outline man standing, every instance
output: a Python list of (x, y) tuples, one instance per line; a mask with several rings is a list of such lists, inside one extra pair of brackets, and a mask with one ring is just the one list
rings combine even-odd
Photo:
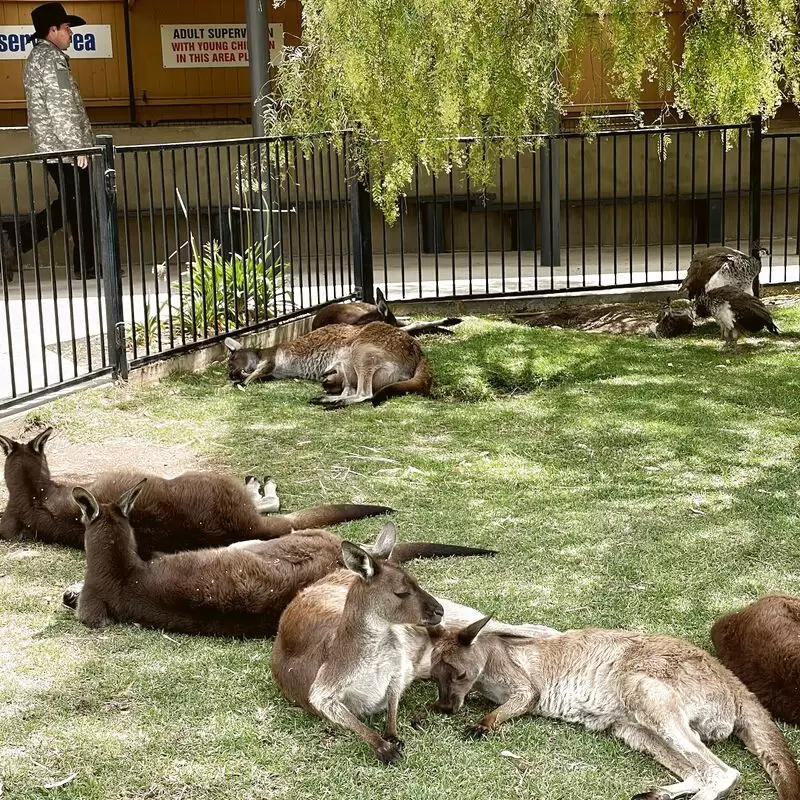
[[(24, 67), (23, 80), (27, 104), (29, 132), (36, 152), (42, 153), (92, 147), (95, 141), (80, 93), (70, 70), (69, 59), (65, 52), (72, 42), (72, 28), (86, 24), (83, 18), (68, 14), (60, 2), (48, 2), (32, 10), (31, 15), (35, 30), (33, 37), (36, 41)], [(60, 199), (51, 205), (50, 213), (45, 211), (37, 213), (34, 228), (20, 231), (19, 248), (24, 251), (30, 249), (51, 232), (63, 227), (63, 217), (66, 212), (73, 249), (72, 271), (75, 278), (91, 278), (95, 276), (95, 241), (88, 157), (80, 154), (73, 159), (49, 159), (46, 168), (56, 186)]]

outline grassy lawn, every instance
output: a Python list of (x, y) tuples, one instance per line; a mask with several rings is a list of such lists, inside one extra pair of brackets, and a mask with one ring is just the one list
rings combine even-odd
[[(286, 510), (320, 502), (369, 501), (392, 505), (400, 536), (497, 547), (497, 558), (414, 562), (411, 568), (427, 590), (484, 609), (507, 621), (538, 621), (561, 629), (594, 625), (676, 634), (709, 648), (709, 626), (717, 616), (769, 592), (800, 593), (797, 553), (800, 426), (800, 309), (782, 307), (774, 315), (788, 336), (724, 353), (714, 324), (681, 341), (527, 328), (500, 321), (468, 319), (453, 338), (425, 341), (439, 378), (434, 400), (411, 397), (330, 414), (306, 403), (318, 390), (306, 382), (255, 385), (244, 393), (227, 385), (221, 367), (139, 388), (109, 388), (81, 393), (31, 413), (30, 423), (48, 423), (75, 443), (132, 435), (146, 448), (156, 443), (183, 444), (227, 471), (275, 475)], [(0, 772), (6, 798), (154, 799), (367, 798), (625, 798), (669, 777), (664, 769), (612, 739), (561, 723), (528, 718), (509, 723), (493, 739), (465, 741), (461, 732), (487, 708), (476, 698), (458, 718), (435, 718), (424, 733), (409, 728), (408, 719), (434, 692), (430, 685), (415, 686), (400, 706), (407, 758), (398, 767), (381, 767), (359, 739), (287, 705), (270, 679), (270, 641), (209, 640), (120, 625), (97, 632), (82, 627), (59, 603), (62, 588), (82, 575), (82, 554), (30, 543), (1, 543), (0, 550)], [(744, 774), (738, 798), (776, 797), (755, 759), (737, 741), (714, 746), (714, 751)], [(340, 528), (349, 539), (369, 540), (381, 524), (368, 520)], [(800, 730), (786, 728), (793, 750), (800, 754)]]

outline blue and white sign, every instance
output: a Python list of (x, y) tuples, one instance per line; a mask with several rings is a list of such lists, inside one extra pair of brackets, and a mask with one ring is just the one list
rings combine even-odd
[[(81, 59), (106, 59), (113, 58), (113, 47), (111, 31), (112, 25), (84, 25), (73, 29), (73, 37), (71, 46), (66, 52), (70, 58)], [(33, 40), (31, 39), (32, 25), (26, 26), (0, 26), (0, 60), (25, 60), (33, 47)]]

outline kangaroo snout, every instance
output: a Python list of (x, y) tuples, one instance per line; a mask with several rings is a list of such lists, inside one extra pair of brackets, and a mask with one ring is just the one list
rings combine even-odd
[(434, 598), (430, 596), (430, 601), (425, 606), (425, 615), (423, 623), (426, 627), (433, 627), (439, 624), (443, 620), (444, 612), (442, 605)]

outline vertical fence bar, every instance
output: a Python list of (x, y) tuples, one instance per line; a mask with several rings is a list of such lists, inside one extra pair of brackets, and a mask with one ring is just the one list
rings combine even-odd
[(354, 277), (355, 289), (362, 301), (374, 303), (374, 280), (372, 258), (371, 200), (368, 188), (368, 176), (362, 180), (354, 173), (350, 180), (350, 199), (352, 210), (352, 233)]
[(106, 311), (109, 360), (114, 376), (125, 380), (128, 375), (125, 329), (122, 295), (122, 279), (120, 265), (120, 252), (118, 230), (116, 188), (116, 174), (112, 136), (100, 135), (97, 142), (103, 147), (102, 157), (96, 159), (95, 176), (96, 193), (99, 200), (100, 220), (103, 232), (100, 239)]
[(752, 115), (750, 122), (750, 148), (749, 181), (749, 250), (759, 247), (761, 236), (760, 201), (762, 177), (761, 161), (763, 139), (762, 134), (762, 120), (760, 115)]

